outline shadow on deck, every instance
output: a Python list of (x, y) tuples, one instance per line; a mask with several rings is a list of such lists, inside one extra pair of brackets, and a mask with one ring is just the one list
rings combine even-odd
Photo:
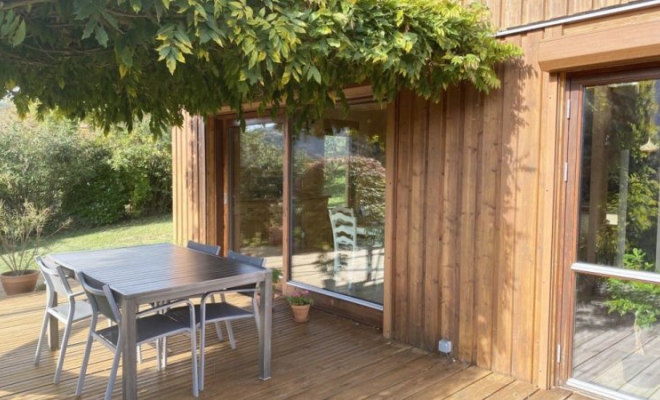
[[(293, 322), (287, 305), (281, 299), (276, 301), (273, 334), (273, 379), (263, 382), (257, 378), (257, 334), (252, 320), (234, 322), (234, 330), (237, 340), (237, 349), (232, 351), (227, 341), (219, 342), (212, 327), (208, 330), (206, 380), (206, 389), (199, 397), (203, 399), (282, 398), (311, 399), (331, 398), (342, 399), (400, 399), (409, 398), (457, 399), (579, 399), (584, 397), (564, 390), (540, 391), (532, 385), (481, 369), (450, 361), (444, 357), (385, 340), (379, 331), (316, 310), (312, 310), (311, 323), (299, 324)], [(0, 299), (0, 398), (73, 398), (88, 326), (86, 322), (78, 323), (74, 329), (66, 357), (62, 379), (59, 385), (52, 385), (57, 353), (44, 349), (41, 363), (37, 368), (32, 364), (44, 306), (45, 293), (39, 293)], [(169, 341), (169, 363), (166, 371), (158, 372), (155, 365), (155, 352), (153, 346), (143, 346), (144, 361), (138, 366), (139, 398), (178, 399), (191, 397), (191, 376), (187, 337), (175, 338)], [(109, 372), (111, 353), (95, 342), (92, 352), (83, 398), (93, 399), (102, 398)], [(233, 297), (229, 300), (244, 306), (248, 306), (246, 297)], [(120, 399), (121, 377), (115, 388), (115, 396)]]

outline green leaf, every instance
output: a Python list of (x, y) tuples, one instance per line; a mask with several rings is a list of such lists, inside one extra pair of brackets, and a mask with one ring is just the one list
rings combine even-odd
[(314, 65), (310, 65), (307, 76), (308, 80), (312, 78), (319, 84), (321, 84), (321, 75), (319, 70)]
[(86, 39), (90, 37), (94, 30), (97, 24), (97, 21), (93, 20), (89, 20), (86, 24), (83, 33), (82, 39)]
[(108, 35), (105, 29), (102, 25), (97, 25), (95, 29), (95, 37), (98, 43), (102, 45), (103, 47), (107, 47), (108, 39)]
[(24, 40), (26, 36), (26, 25), (24, 20), (22, 20), (18, 26), (17, 30), (14, 34), (12, 41), (12, 46), (15, 47), (21, 44)]
[(174, 73), (176, 69), (176, 59), (173, 57), (167, 57), (166, 64), (166, 65), (168, 69), (171, 74), (175, 74)]

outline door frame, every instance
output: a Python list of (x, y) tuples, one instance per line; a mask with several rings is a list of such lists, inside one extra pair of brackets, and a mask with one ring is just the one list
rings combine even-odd
[(585, 87), (615, 83), (621, 83), (655, 79), (660, 79), (660, 66), (651, 65), (603, 70), (586, 71), (573, 74), (566, 81), (565, 95), (566, 117), (563, 126), (565, 133), (562, 146), (564, 169), (564, 187), (562, 212), (559, 218), (558, 229), (562, 232), (559, 256), (559, 270), (558, 285), (556, 289), (558, 310), (555, 323), (557, 339), (554, 380), (556, 385), (575, 389), (586, 390), (598, 395), (609, 397), (621, 394), (588, 383), (576, 382), (571, 379), (573, 352), (575, 297), (575, 281), (578, 273), (593, 275), (610, 276), (610, 272), (619, 277), (658, 283), (659, 277), (649, 280), (648, 273), (628, 273), (613, 268), (608, 270), (607, 267), (578, 262), (577, 255), (579, 236), (580, 197), (582, 149), (583, 96)]

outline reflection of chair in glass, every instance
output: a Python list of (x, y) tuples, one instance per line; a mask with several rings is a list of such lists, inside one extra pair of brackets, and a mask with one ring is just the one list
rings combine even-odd
[(349, 285), (349, 290), (352, 285), (352, 268), (355, 256), (355, 252), (357, 248), (357, 223), (354, 212), (351, 208), (341, 207), (329, 208), (329, 216), (332, 229), (335, 255), (334, 266), (334, 273), (338, 273), (342, 265), (341, 256), (341, 252), (344, 251), (349, 253), (347, 265)]

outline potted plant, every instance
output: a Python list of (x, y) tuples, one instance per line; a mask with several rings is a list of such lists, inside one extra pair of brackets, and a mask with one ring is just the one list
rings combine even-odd
[(281, 281), (283, 276), (282, 270), (278, 268), (273, 268), (272, 271), (272, 283), (275, 290), (277, 290), (281, 291), (282, 289)]
[(309, 314), (310, 306), (315, 302), (312, 298), (308, 296), (309, 292), (307, 291), (301, 292), (297, 291), (292, 295), (287, 297), (287, 301), (292, 309), (295, 322), (307, 322), (309, 319)]
[(32, 269), (34, 258), (38, 253), (42, 233), (50, 214), (50, 209), (39, 209), (30, 203), (25, 203), (21, 210), (11, 209), (0, 200), (0, 259), (3, 265), (10, 270), (0, 275), (0, 280), (7, 295), (11, 295), (30, 292), (34, 291), (39, 274), (37, 270)]
[[(277, 290), (281, 290), (281, 284), (282, 270), (277, 268), (272, 268), (274, 269), (271, 269), (272, 274), (273, 296), (274, 297), (276, 297), (276, 292)], [(256, 300), (259, 305), (261, 300), (260, 296), (260, 292), (258, 290), (255, 294)], [(273, 310), (275, 305), (274, 300), (272, 304)]]

